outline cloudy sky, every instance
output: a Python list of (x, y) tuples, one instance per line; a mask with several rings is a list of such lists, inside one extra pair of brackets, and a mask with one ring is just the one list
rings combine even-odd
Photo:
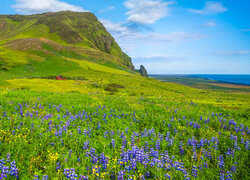
[(134, 65), (138, 68), (141, 63), (146, 67), (150, 74), (250, 74), (250, 1), (246, 0), (219, 0), (215, 1), (199, 0), (0, 0), (0, 14), (33, 14), (45, 12), (54, 12), (64, 10), (81, 11), (88, 11), (93, 12), (113, 36), (122, 48), (133, 60)]

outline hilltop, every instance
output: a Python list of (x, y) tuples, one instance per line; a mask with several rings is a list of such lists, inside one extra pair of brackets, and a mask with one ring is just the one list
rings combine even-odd
[[(74, 74), (74, 76), (85, 76), (79, 72), (87, 69), (94, 71), (113, 71), (124, 74), (123, 70), (134, 74), (134, 67), (130, 57), (124, 53), (114, 39), (101, 23), (98, 20), (95, 15), (89, 12), (80, 12), (62, 11), (64, 12), (48, 13), (27, 16), (21, 15), (0, 15), (0, 70), (12, 72), (11, 74), (18, 74), (18, 76), (50, 76), (60, 74), (65, 75)], [(80, 73), (75, 73), (77, 71)]]

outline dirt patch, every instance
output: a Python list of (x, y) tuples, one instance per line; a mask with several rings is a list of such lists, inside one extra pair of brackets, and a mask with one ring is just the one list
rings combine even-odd
[(19, 39), (11, 41), (6, 44), (9, 48), (22, 51), (31, 50), (42, 50), (42, 44), (40, 40), (38, 39), (28, 38), (26, 39)]
[(60, 51), (65, 49), (64, 47), (48, 39), (44, 38), (37, 39), (33, 38), (28, 38), (24, 39), (19, 39), (8, 42), (6, 45), (11, 49), (22, 51), (32, 50), (41, 51), (43, 48), (43, 43), (46, 43), (50, 45), (56, 50)]
[(0, 30), (3, 30), (6, 26), (6, 21), (4, 19), (1, 23), (0, 21)]
[(209, 85), (218, 86), (218, 87), (233, 88), (237, 88), (250, 89), (250, 86), (239, 85), (233, 84), (223, 84), (213, 83), (209, 83)]

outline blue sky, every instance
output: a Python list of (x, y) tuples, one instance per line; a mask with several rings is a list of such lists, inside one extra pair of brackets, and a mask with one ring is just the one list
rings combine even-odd
[(88, 11), (93, 12), (113, 36), (121, 47), (132, 58), (134, 65), (138, 68), (141, 63), (146, 67), (150, 74), (250, 74), (250, 1), (246, 0), (219, 0), (215, 1), (197, 0), (0, 0), (0, 14), (35, 14), (37, 13), (66, 10), (79, 11)]

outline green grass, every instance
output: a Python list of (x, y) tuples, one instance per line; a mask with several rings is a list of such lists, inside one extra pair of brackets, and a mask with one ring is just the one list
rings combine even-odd
[[(123, 149), (127, 151), (132, 150), (134, 146), (147, 148), (156, 149), (156, 145), (162, 135), (164, 138), (160, 143), (159, 155), (168, 151), (169, 158), (173, 159), (173, 163), (182, 161), (190, 179), (197, 179), (192, 177), (192, 167), (202, 165), (203, 169), (198, 169), (197, 173), (198, 179), (216, 179), (220, 176), (218, 162), (219, 155), (224, 156), (224, 171), (230, 171), (233, 165), (237, 165), (236, 172), (231, 172), (234, 179), (249, 179), (248, 160), (249, 152), (241, 142), (241, 138), (245, 141), (250, 138), (248, 133), (236, 133), (232, 125), (228, 125), (230, 119), (234, 119), (238, 124), (242, 123), (244, 127), (249, 127), (249, 111), (221, 108), (210, 104), (193, 102), (179, 98), (177, 94), (170, 94), (176, 98), (168, 99), (162, 97), (132, 96), (127, 96), (123, 94), (109, 95), (92, 92), (80, 92), (73, 88), (73, 81), (56, 81), (48, 80), (44, 87), (40, 86), (41, 81), (34, 79), (30, 85), (31, 89), (38, 86), (39, 90), (4, 90), (0, 90), (0, 107), (1, 121), (0, 126), (1, 158), (6, 160), (9, 152), (11, 160), (4, 165), (9, 167), (12, 160), (16, 162), (20, 179), (33, 179), (35, 174), (41, 177), (46, 174), (52, 179), (65, 179), (64, 169), (74, 168), (76, 174), (86, 176), (90, 179), (110, 179), (112, 174), (117, 177), (119, 172), (132, 162), (118, 163), (121, 157), (123, 140), (121, 133), (126, 136), (127, 142)], [(125, 176), (138, 179), (150, 171), (150, 179), (154, 178), (161, 179), (167, 174), (173, 178), (182, 179), (185, 175), (174, 168), (167, 160), (161, 169), (157, 163), (153, 166), (148, 164), (144, 166), (138, 162), (135, 169), (129, 172), (125, 171)], [(188, 139), (193, 137), (198, 141), (217, 137), (218, 149), (214, 147), (215, 143), (206, 144), (202, 147), (196, 146), (195, 151), (198, 155), (197, 160), (193, 158), (194, 153), (192, 147), (188, 145)], [(107, 167), (100, 162), (95, 162), (90, 156), (86, 156), (91, 148), (95, 149), (95, 156), (100, 157), (102, 152), (108, 160)], [(233, 148), (234, 140), (230, 140), (230, 134), (238, 137), (238, 146), (242, 150), (235, 150), (234, 157), (224, 155), (228, 148)], [(168, 131), (173, 139), (173, 144), (165, 140)], [(179, 146), (180, 142), (183, 142), (184, 154), (180, 155)], [(201, 127), (197, 129), (190, 125), (189, 122), (198, 123)], [(211, 159), (205, 156), (204, 150), (211, 152)], [(145, 131), (154, 133), (147, 136), (139, 135)], [(67, 129), (59, 136), (60, 127)], [(53, 89), (64, 89), (59, 92), (50, 92)], [(84, 145), (89, 140), (88, 149), (83, 149)], [(223, 119), (223, 123), (227, 128), (221, 127), (220, 119)], [(112, 138), (115, 142), (115, 147), (111, 145)], [(153, 156), (149, 155), (150, 161), (153, 161)], [(91, 129), (91, 133), (83, 134)], [(204, 163), (207, 163), (207, 168), (203, 167)], [(203, 123), (209, 118), (209, 122)], [(23, 87), (27, 87), (26, 82)], [(20, 116), (20, 108), (22, 111)], [(95, 172), (99, 168), (99, 172)]]
[[(249, 145), (250, 109), (250, 97), (249, 92), (222, 88), (216, 90), (204, 80), (173, 79), (168, 82), (163, 82), (150, 78), (142, 77), (131, 69), (131, 63), (128, 56), (123, 53), (114, 41), (110, 50), (106, 49), (104, 42), (100, 42), (100, 37), (108, 34), (92, 14), (86, 13), (59, 12), (61, 13), (29, 16), (0, 16), (1, 20), (5, 19), (8, 25), (0, 34), (0, 154), (0, 176), (7, 175), (7, 179), (14, 179), (13, 175), (2, 171), (4, 166), (14, 169), (18, 168), (19, 179), (33, 179), (37, 175), (41, 180), (43, 175), (47, 175), (54, 180), (66, 179), (65, 172), (73, 167), (76, 174), (86, 176), (90, 179), (118, 179), (119, 174), (125, 173), (123, 178), (140, 179), (166, 179), (168, 175), (173, 179), (184, 179), (185, 175), (190, 179), (216, 179), (232, 175), (232, 179), (250, 179), (249, 162)], [(61, 75), (67, 80), (55, 80), (56, 75)], [(232, 148), (234, 155), (227, 155)], [(15, 49), (10, 45), (17, 45), (21, 45)], [(182, 84), (171, 83), (177, 80)], [(68, 26), (62, 30), (57, 27)], [(130, 159), (125, 158), (127, 152)], [(100, 28), (92, 32), (93, 28)], [(23, 40), (19, 38), (33, 38)], [(77, 39), (78, 34), (82, 40)], [(26, 48), (32, 45), (34, 48)], [(66, 21), (56, 22), (63, 19)], [(144, 156), (142, 160), (140, 153)]]
[[(154, 148), (163, 135), (160, 145), (158, 161), (162, 152), (166, 158), (166, 150), (173, 163), (179, 162), (183, 163), (190, 179), (197, 179), (192, 176), (192, 166), (202, 166), (203, 170), (199, 169), (197, 173), (198, 179), (217, 179), (221, 176), (218, 164), (218, 159), (222, 154), (225, 165), (223, 169), (226, 173), (236, 164), (236, 171), (232, 173), (234, 179), (249, 179), (248, 160), (249, 152), (245, 144), (249, 137), (246, 127), (250, 126), (250, 114), (249, 93), (245, 92), (240, 93), (198, 89), (172, 83), (163, 82), (153, 79), (131, 74), (119, 74), (118, 71), (128, 73), (120, 70), (106, 71), (98, 71), (96, 64), (90, 61), (74, 59), (66, 62), (79, 64), (78, 70), (64, 69), (68, 73), (63, 74), (68, 80), (62, 80), (34, 78), (16, 78), (19, 70), (13, 71), (13, 76), (5, 74), (12, 71), (3, 72), (8, 79), (4, 79), (0, 85), (0, 159), (6, 159), (10, 154), (10, 161), (4, 165), (10, 167), (10, 162), (16, 161), (19, 179), (33, 179), (36, 174), (41, 180), (43, 175), (48, 175), (50, 179), (66, 179), (64, 172), (69, 168), (74, 168), (76, 174), (86, 176), (90, 179), (111, 179), (111, 173), (117, 178), (118, 173), (133, 162), (118, 163), (122, 152), (131, 150), (136, 147)], [(166, 174), (176, 179), (183, 179), (184, 174), (177, 170), (168, 161), (163, 164), (163, 168), (158, 164), (145, 166), (138, 162), (135, 169), (129, 172), (124, 172), (126, 177), (138, 179), (150, 172), (149, 179), (164, 179)], [(216, 136), (218, 143), (218, 150), (214, 141), (202, 147), (196, 146), (195, 151), (187, 143), (193, 136), (198, 143), (202, 138), (211, 141)], [(108, 160), (108, 164), (93, 161), (92, 156), (85, 156), (90, 152), (90, 148), (95, 149), (95, 156), (100, 159), (102, 152)], [(237, 146), (242, 150), (234, 149), (234, 157), (225, 155), (229, 148), (234, 148), (234, 140), (230, 139), (230, 134), (238, 138)], [(50, 64), (35, 72), (41, 75), (52, 74), (53, 69), (49, 70)], [(244, 134), (235, 131), (234, 125), (230, 124), (232, 119), (237, 123), (236, 127), (244, 127)], [(62, 67), (58, 69), (75, 67), (71, 64), (66, 65), (60, 60)], [(55, 59), (36, 61), (43, 64), (56, 61)], [(85, 80), (70, 80), (74, 76), (85, 77)], [(139, 134), (145, 133), (146, 128), (148, 133), (152, 131), (151, 135), (145, 137)], [(125, 146), (121, 137), (123, 131), (127, 141)], [(180, 154), (179, 146), (182, 141), (184, 154)], [(58, 133), (62, 127), (67, 127), (60, 137)], [(174, 143), (165, 139), (168, 132)], [(205, 155), (205, 151), (211, 152), (211, 160)], [(89, 147), (83, 150), (84, 144), (89, 141)], [(193, 123), (199, 124), (200, 128), (194, 128)], [(91, 134), (83, 134), (91, 129)], [(153, 161), (153, 156), (149, 155), (150, 161)], [(110, 143), (115, 140), (115, 147)], [(197, 160), (193, 158), (197, 152)], [(33, 66), (38, 68), (42, 64)], [(203, 166), (207, 162), (207, 169)], [(136, 132), (140, 136), (135, 136)], [(241, 143), (243, 137), (244, 144)], [(149, 152), (145, 148), (145, 153)]]

